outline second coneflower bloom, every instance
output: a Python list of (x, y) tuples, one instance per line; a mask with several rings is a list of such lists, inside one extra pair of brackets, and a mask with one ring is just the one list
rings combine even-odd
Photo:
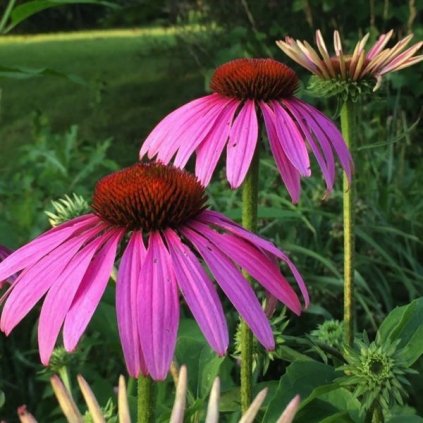
[(334, 31), (333, 37), (334, 55), (330, 55), (320, 31), (316, 30), (315, 42), (318, 52), (308, 43), (288, 37), (276, 43), (285, 54), (322, 80), (340, 80), (348, 82), (362, 81), (368, 79), (376, 80), (373, 91), (379, 88), (384, 75), (413, 65), (423, 60), (423, 55), (413, 56), (421, 48), (423, 42), (419, 42), (404, 50), (411, 40), (414, 34), (409, 35), (390, 48), (385, 48), (393, 34), (393, 30), (381, 35), (375, 44), (367, 52), (365, 47), (369, 37), (369, 33), (358, 41), (352, 53), (344, 53), (340, 35), (338, 31)]
[(219, 354), (225, 354), (228, 344), (228, 331), (224, 314), (215, 286), (207, 271), (207, 266), (217, 283), (259, 340), (268, 349), (275, 348), (271, 327), (252, 288), (242, 274), (240, 269), (245, 269), (269, 292), (296, 314), (300, 314), (301, 306), (297, 295), (279, 269), (278, 260), (286, 263), (299, 285), (307, 306), (308, 295), (302, 278), (289, 258), (271, 243), (249, 232), (221, 214), (207, 209), (204, 188), (194, 176), (179, 169), (157, 163), (137, 164), (106, 176), (97, 183), (93, 197), (91, 213), (75, 218), (52, 229), (16, 251), (0, 263), (0, 282), (19, 271), (20, 273), (3, 298), (5, 302), (0, 321), (0, 329), (8, 335), (41, 298), (45, 297), (39, 318), (38, 337), (41, 360), (47, 365), (62, 327), (64, 345), (67, 351), (75, 349), (97, 306), (105, 289), (118, 253), (119, 244), (123, 252), (119, 266), (116, 284), (116, 310), (119, 332), (129, 375), (149, 374), (154, 379), (163, 379), (167, 374), (174, 352), (179, 320), (179, 293), (181, 293), (210, 345)]
[(149, 158), (156, 157), (160, 162), (169, 163), (174, 157), (173, 164), (178, 167), (184, 167), (191, 155), (196, 152), (196, 163), (195, 172), (200, 181), (205, 185), (209, 183), (218, 162), (226, 146), (226, 176), (232, 188), (238, 188), (244, 180), (256, 150), (260, 129), (260, 123), (263, 119), (271, 150), (282, 178), (293, 201), (298, 203), (300, 195), (300, 178), (311, 176), (309, 150), (313, 153), (322, 171), (328, 191), (332, 190), (335, 177), (335, 156), (338, 156), (341, 165), (350, 178), (352, 165), (351, 157), (339, 131), (331, 120), (312, 106), (294, 96), (298, 84), (298, 79), (294, 71), (283, 64), (271, 59), (236, 59), (217, 68), (211, 79), (210, 87), (214, 93), (190, 102), (176, 110), (163, 119), (148, 136), (141, 148), (140, 158), (147, 154)]

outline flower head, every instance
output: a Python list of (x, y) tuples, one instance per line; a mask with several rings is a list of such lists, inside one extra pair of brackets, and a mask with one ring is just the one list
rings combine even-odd
[(392, 342), (390, 341), (381, 342), (379, 335), (375, 341), (370, 343), (365, 338), (364, 342), (356, 341), (358, 349), (347, 349), (344, 356), (348, 363), (340, 368), (345, 371), (345, 376), (339, 379), (341, 385), (352, 387), (354, 395), (362, 401), (362, 411), (366, 411), (373, 407), (377, 407), (381, 410), (389, 411), (394, 404), (403, 404), (403, 397), (408, 395), (403, 385), (409, 385), (405, 375), (416, 372), (410, 369), (403, 357), (404, 349), (397, 349), (399, 341)]
[(328, 320), (317, 326), (319, 327), (312, 331), (311, 335), (319, 341), (329, 346), (337, 348), (341, 347), (343, 340), (343, 323), (337, 320)]
[(178, 167), (184, 167), (192, 154), (196, 151), (196, 164), (195, 173), (203, 185), (207, 186), (226, 145), (226, 176), (232, 188), (238, 188), (244, 180), (256, 149), (260, 128), (258, 116), (262, 116), (269, 140), (271, 150), (282, 178), (293, 201), (298, 203), (300, 195), (300, 176), (311, 176), (309, 150), (313, 153), (323, 173), (328, 191), (332, 190), (335, 177), (335, 155), (337, 155), (342, 166), (350, 178), (352, 166), (351, 157), (341, 135), (333, 122), (313, 107), (294, 96), (298, 83), (298, 79), (294, 71), (287, 66), (272, 59), (236, 59), (217, 68), (211, 79), (210, 86), (214, 93), (187, 103), (167, 116), (154, 128), (141, 147), (140, 156), (156, 157), (160, 162), (169, 163), (174, 156), (173, 164)]
[(373, 78), (377, 80), (373, 92), (379, 88), (384, 75), (414, 65), (423, 59), (423, 55), (414, 56), (423, 44), (423, 42), (418, 42), (404, 51), (414, 35), (411, 34), (401, 40), (391, 48), (385, 48), (393, 34), (393, 30), (381, 35), (376, 43), (368, 51), (364, 50), (369, 37), (369, 33), (358, 41), (352, 53), (344, 53), (339, 32), (334, 30), (333, 42), (335, 54), (331, 56), (328, 51), (320, 30), (317, 30), (315, 40), (319, 53), (308, 43), (288, 37), (276, 42), (283, 52), (296, 62), (321, 79), (335, 82), (341, 81), (354, 86), (356, 82), (365, 81)]
[(245, 269), (271, 294), (298, 315), (301, 311), (301, 305), (295, 292), (281, 273), (276, 259), (286, 263), (297, 281), (307, 304), (308, 296), (304, 283), (296, 268), (286, 255), (269, 242), (247, 231), (223, 215), (206, 209), (206, 197), (203, 187), (194, 176), (176, 168), (157, 163), (147, 164), (138, 163), (132, 166), (104, 177), (97, 183), (93, 197), (91, 213), (75, 218), (52, 229), (16, 251), (0, 264), (0, 281), (21, 270), (19, 276), (4, 296), (5, 303), (0, 321), (0, 329), (8, 335), (41, 298), (45, 296), (39, 320), (38, 337), (41, 360), (44, 364), (48, 363), (62, 326), (64, 346), (68, 352), (74, 349), (86, 328), (104, 292), (116, 258), (119, 244), (123, 244), (123, 253), (120, 261), (116, 285), (116, 307), (119, 332), (129, 375), (149, 374), (155, 379), (163, 379), (167, 374), (174, 351), (179, 320), (179, 293), (180, 291), (212, 348), (219, 354), (225, 354), (228, 344), (228, 332), (224, 313), (216, 289), (204, 267), (206, 265), (222, 290), (267, 350), (275, 347), (270, 325), (252, 288), (242, 275), (240, 268)]
[(72, 197), (66, 195), (62, 198), (56, 201), (51, 202), (55, 212), (46, 211), (45, 213), (48, 217), (51, 225), (53, 227), (57, 226), (75, 217), (88, 213), (90, 209), (88, 202), (81, 196), (74, 193)]

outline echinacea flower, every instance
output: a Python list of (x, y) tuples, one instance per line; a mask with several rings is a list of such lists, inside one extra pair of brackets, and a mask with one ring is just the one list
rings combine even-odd
[(345, 54), (343, 50), (340, 36), (338, 31), (334, 31), (333, 41), (335, 54), (330, 56), (320, 30), (317, 30), (315, 40), (319, 53), (308, 43), (288, 37), (276, 43), (289, 57), (318, 77), (324, 80), (330, 80), (359, 81), (369, 77), (377, 80), (373, 92), (379, 88), (384, 75), (413, 65), (423, 60), (423, 55), (413, 57), (423, 44), (423, 42), (419, 42), (403, 51), (412, 39), (413, 33), (396, 43), (392, 48), (384, 48), (393, 35), (393, 30), (381, 35), (375, 44), (368, 51), (364, 50), (370, 34), (365, 35), (356, 45), (352, 54)]
[(331, 120), (312, 106), (294, 96), (298, 83), (298, 79), (294, 71), (283, 64), (271, 59), (236, 59), (217, 68), (211, 79), (210, 87), (214, 93), (190, 102), (174, 111), (166, 117), (154, 128), (141, 147), (140, 158), (146, 155), (150, 158), (156, 157), (160, 162), (169, 163), (174, 156), (173, 164), (177, 167), (184, 167), (192, 154), (196, 151), (196, 162), (195, 173), (203, 185), (207, 185), (210, 181), (219, 159), (226, 145), (226, 175), (231, 187), (238, 188), (244, 180), (255, 152), (263, 118), (271, 150), (283, 181), (294, 203), (298, 202), (300, 197), (300, 176), (307, 177), (311, 175), (309, 155), (309, 149), (313, 153), (322, 171), (328, 191), (332, 190), (335, 177), (335, 153), (350, 179), (352, 164), (351, 157), (339, 131)]
[[(0, 262), (1, 262), (9, 256), (13, 251), (6, 247), (2, 245), (0, 245)], [(0, 280), (0, 289), (3, 287), (4, 283), (11, 283), (16, 279), (17, 275), (11, 275), (9, 278), (3, 281)]]
[(166, 377), (174, 352), (179, 319), (179, 290), (210, 345), (219, 354), (225, 354), (228, 344), (228, 332), (224, 313), (215, 287), (198, 257), (202, 258), (222, 290), (266, 349), (273, 349), (274, 341), (270, 325), (252, 288), (242, 275), (240, 268), (245, 269), (269, 292), (296, 314), (301, 313), (301, 305), (295, 292), (281, 273), (276, 260), (286, 263), (297, 281), (308, 305), (307, 289), (296, 268), (286, 255), (269, 242), (246, 230), (221, 214), (207, 209), (204, 188), (194, 176), (179, 169), (157, 163), (137, 164), (106, 176), (97, 183), (92, 202), (93, 212), (73, 219), (50, 230), (16, 251), (0, 264), (0, 281), (21, 270), (20, 275), (5, 294), (6, 299), (0, 321), (0, 329), (8, 335), (44, 295), (38, 327), (38, 342), (42, 364), (48, 363), (62, 326), (64, 346), (67, 351), (73, 351), (89, 322), (105, 289), (116, 258), (118, 246), (128, 239), (120, 261), (116, 285), (116, 308), (119, 333), (129, 375), (150, 374), (156, 381)]

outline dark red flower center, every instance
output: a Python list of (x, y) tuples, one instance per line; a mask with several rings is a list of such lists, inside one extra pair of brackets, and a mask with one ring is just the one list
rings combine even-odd
[(215, 92), (227, 97), (231, 97), (243, 100), (247, 99), (264, 100), (278, 100), (289, 97), (293, 95), (298, 86), (298, 79), (296, 73), (289, 67), (279, 62), (272, 59), (246, 59), (233, 60), (218, 67), (211, 78), (210, 87)]
[(207, 198), (204, 188), (198, 181), (195, 176), (174, 167), (156, 163), (146, 164), (138, 163), (132, 166), (111, 174), (101, 179), (96, 185), (92, 203), (92, 208), (98, 216), (115, 226), (124, 227), (129, 230), (140, 230), (147, 232), (154, 230), (162, 230), (168, 228), (177, 228), (200, 213), (204, 209)]

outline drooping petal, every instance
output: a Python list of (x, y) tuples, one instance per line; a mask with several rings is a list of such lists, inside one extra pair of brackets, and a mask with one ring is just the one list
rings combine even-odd
[(217, 165), (218, 161), (227, 142), (231, 128), (235, 112), (239, 105), (238, 101), (227, 106), (218, 123), (216, 126), (202, 142), (197, 149), (197, 154), (195, 170), (195, 174), (203, 185), (207, 186)]
[[(297, 103), (295, 98), (283, 100), (283, 103), (292, 114), (294, 117), (296, 122), (305, 136), (322, 171), (328, 191), (332, 191), (335, 178), (335, 162), (333, 152), (328, 137), (316, 123), (312, 114), (297, 107)], [(315, 139), (319, 143), (319, 147), (316, 143)]]
[(226, 108), (237, 103), (237, 101), (232, 99), (222, 98), (209, 108), (202, 118), (198, 119), (186, 130), (175, 135), (175, 139), (179, 139), (179, 144), (178, 150), (174, 162), (174, 166), (183, 168), (186, 164), (189, 158), (200, 144), (206, 140), (209, 135), (211, 136), (224, 118)]
[(353, 169), (353, 163), (351, 155), (341, 133), (332, 121), (326, 116), (318, 110), (310, 105), (298, 99), (291, 99), (290, 102), (296, 105), (297, 109), (299, 108), (304, 111), (307, 111), (310, 118), (308, 122), (314, 121), (320, 128), (323, 134), (326, 134), (328, 140), (329, 140), (337, 155), (341, 165), (345, 172), (349, 180), (351, 180)]
[(179, 287), (192, 313), (209, 343), (216, 352), (221, 355), (225, 354), (229, 342), (228, 335), (228, 331), (222, 306), (215, 289), (205, 271), (195, 256), (186, 245), (184, 245), (176, 233), (169, 228), (165, 233), (168, 248), (173, 262), (173, 267)]
[(81, 247), (86, 242), (93, 236), (101, 230), (101, 227), (91, 229), (83, 233), (68, 240), (44, 257), (38, 262), (21, 273), (17, 279), (3, 297), (7, 297), (0, 320), (0, 329), (8, 335), (13, 329), (29, 312), (51, 287), (63, 270)]
[(297, 315), (301, 314), (301, 305), (295, 292), (286, 279), (282, 276), (277, 265), (264, 254), (264, 253), (249, 242), (239, 237), (229, 234), (221, 234), (212, 229), (206, 224), (199, 222), (191, 221), (190, 226), (214, 244), (223, 253), (244, 269), (258, 282), (268, 291)]
[(310, 164), (307, 149), (300, 132), (290, 116), (277, 101), (271, 101), (270, 104), (275, 114), (274, 124), (278, 138), (284, 151), (291, 163), (299, 172), (303, 176), (307, 177), (311, 175)]
[(144, 264), (144, 270), (140, 276), (138, 296), (139, 324), (141, 346), (149, 373), (154, 380), (163, 380), (167, 375), (174, 352), (179, 321), (179, 308), (177, 286), (170, 256), (158, 232), (152, 232), (149, 238), (149, 243)]
[(172, 112), (159, 122), (142, 144), (139, 157), (141, 160), (148, 152), (148, 157), (151, 158), (155, 156), (159, 150), (168, 144), (175, 141), (170, 135), (174, 132), (176, 124), (179, 127), (182, 121), (188, 121), (200, 113), (205, 111), (215, 101), (217, 96), (216, 94), (212, 94), (194, 100), (180, 107)]
[(300, 175), (296, 168), (291, 163), (284, 152), (279, 139), (278, 139), (274, 123), (275, 117), (272, 109), (265, 103), (261, 101), (260, 106), (262, 112), (267, 133), (271, 150), (282, 179), (291, 197), (293, 204), (298, 203), (300, 196), (301, 189), (300, 180)]
[(48, 292), (42, 306), (39, 320), (38, 331), (38, 336), (39, 350), (41, 361), (44, 365), (48, 364), (52, 352), (64, 320), (88, 267), (95, 253), (111, 235), (107, 233), (96, 238), (80, 250), (71, 260), (63, 271), (54, 282)]
[(256, 147), (258, 135), (258, 126), (257, 117), (255, 109), (255, 102), (252, 100), (247, 100), (240, 110), (231, 128), (227, 148), (227, 155), (226, 172), (228, 181), (233, 189), (238, 188), (244, 180), (246, 174), (250, 166)]
[(231, 260), (224, 254), (212, 243), (192, 229), (187, 227), (181, 230), (183, 234), (195, 247), (203, 258), (225, 294), (251, 329), (261, 344), (267, 349), (271, 350), (275, 347), (272, 331), (270, 325), (252, 288)]
[(76, 233), (85, 229), (96, 225), (100, 220), (96, 215), (88, 215), (83, 218), (74, 219), (64, 224), (52, 229), (36, 238), (32, 241), (17, 250), (0, 263), (0, 282), (17, 272), (25, 268), (34, 264)]
[(138, 294), (139, 284), (144, 282), (141, 276), (144, 272), (144, 266), (146, 251), (140, 231), (134, 231), (124, 252), (120, 263), (116, 287), (116, 312), (120, 339), (128, 372), (133, 377), (138, 377), (140, 373), (147, 374), (147, 370), (140, 346), (139, 333), (138, 300)]
[(63, 334), (64, 346), (67, 351), (73, 351), (75, 348), (93, 315), (105, 290), (112, 271), (118, 244), (123, 234), (123, 230), (116, 230), (93, 259), (90, 264), (86, 272), (65, 319), (63, 330)]
[(256, 247), (266, 251), (286, 263), (290, 269), (302, 293), (306, 308), (309, 304), (309, 295), (303, 279), (297, 268), (285, 253), (280, 250), (272, 243), (250, 232), (220, 213), (210, 210), (206, 210), (197, 217), (197, 219), (209, 224), (215, 225), (223, 229), (225, 229), (246, 240), (256, 246)]

